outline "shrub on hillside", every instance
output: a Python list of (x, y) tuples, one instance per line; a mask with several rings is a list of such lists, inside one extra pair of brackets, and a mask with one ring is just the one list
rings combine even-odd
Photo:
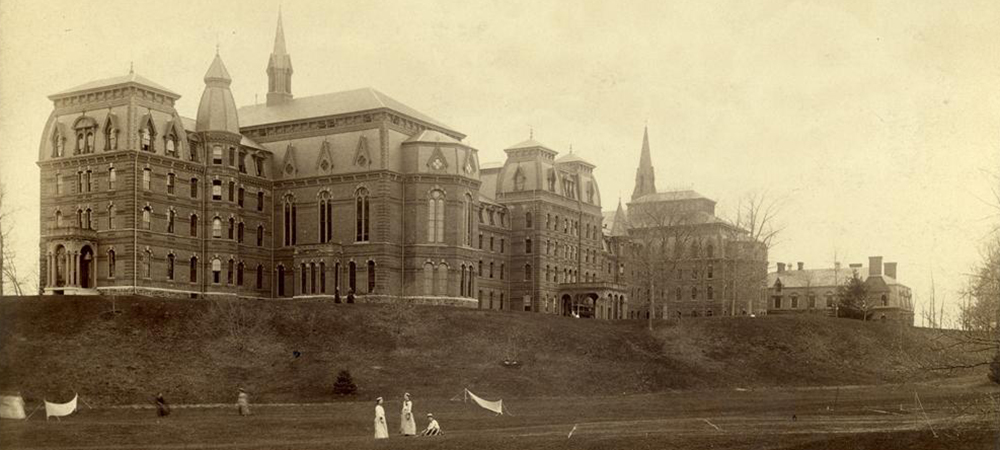
[(988, 375), (990, 380), (997, 384), (1000, 384), (1000, 350), (999, 348), (990, 364), (990, 371)]
[(353, 381), (351, 374), (347, 370), (341, 370), (338, 374), (337, 378), (332, 389), (334, 393), (341, 396), (353, 395), (357, 392), (357, 387)]

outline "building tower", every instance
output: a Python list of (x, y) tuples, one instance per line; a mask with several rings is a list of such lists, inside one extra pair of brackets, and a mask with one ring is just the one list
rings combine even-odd
[(643, 143), (641, 153), (639, 165), (636, 174), (634, 191), (631, 198), (634, 201), (639, 198), (648, 194), (656, 193), (655, 182), (655, 175), (651, 160), (648, 136), (648, 126), (644, 131)]
[(267, 105), (277, 105), (289, 101), (293, 98), (291, 87), (291, 79), (293, 72), (290, 55), (286, 51), (285, 39), (282, 24), (281, 11), (279, 11), (277, 26), (273, 50), (269, 58), (267, 70), (269, 83), (267, 97)]

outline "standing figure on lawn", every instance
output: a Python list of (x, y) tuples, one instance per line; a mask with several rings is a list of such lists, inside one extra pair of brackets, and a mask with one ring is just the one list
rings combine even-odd
[(416, 435), (416, 429), (415, 420), (412, 413), (412, 402), (409, 393), (404, 393), (404, 399), (402, 405), (401, 418), (400, 433), (405, 436), (412, 436)]
[(158, 393), (155, 399), (157, 409), (157, 413), (158, 417), (167, 417), (170, 413), (170, 408), (165, 399), (164, 398), (162, 393)]
[(374, 424), (374, 435), (375, 439), (385, 439), (389, 437), (384, 409), (382, 406), (383, 399), (379, 396), (376, 400)]
[(249, 397), (247, 393), (241, 388), (238, 389), (239, 392), (237, 400), (237, 405), (238, 411), (241, 416), (248, 416), (251, 414), (249, 404)]

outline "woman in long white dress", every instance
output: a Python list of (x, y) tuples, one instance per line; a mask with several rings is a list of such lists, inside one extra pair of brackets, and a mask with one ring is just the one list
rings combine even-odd
[(374, 435), (375, 439), (384, 439), (389, 437), (387, 429), (387, 426), (384, 409), (382, 406), (383, 399), (379, 396), (376, 401), (374, 424)]
[(416, 429), (415, 420), (412, 413), (412, 402), (408, 393), (404, 393), (404, 398), (402, 406), (400, 431), (403, 436), (412, 436), (416, 435)]

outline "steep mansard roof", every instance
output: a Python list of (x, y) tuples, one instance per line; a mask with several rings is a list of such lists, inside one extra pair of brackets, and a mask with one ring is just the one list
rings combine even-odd
[(127, 75), (107, 78), (94, 81), (79, 85), (69, 89), (58, 92), (49, 96), (51, 100), (69, 94), (73, 94), (93, 90), (101, 90), (115, 86), (129, 84), (134, 84), (160, 91), (176, 98), (180, 98), (180, 95), (147, 78), (130, 71)]

